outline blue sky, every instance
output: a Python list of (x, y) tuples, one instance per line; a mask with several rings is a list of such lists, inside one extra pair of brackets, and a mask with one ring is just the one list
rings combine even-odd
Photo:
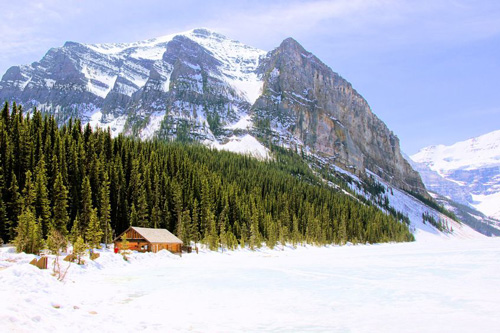
[(50, 47), (60, 46), (67, 40), (89, 43), (136, 41), (201, 27), (209, 28), (246, 44), (266, 50), (274, 49), (285, 38), (292, 37), (353, 84), (354, 88), (366, 98), (372, 109), (400, 139), (403, 150), (411, 155), (424, 146), (435, 144), (449, 144), (483, 134), (500, 128), (500, 1), (466, 0), (401, 0), (259, 1), (197, 1), (193, 0), (175, 1), (144, 0), (140, 1), (114, 0), (54, 0), (40, 1), (19, 0), (1, 2), (0, 11), (0, 74), (12, 65), (31, 63), (40, 59)]

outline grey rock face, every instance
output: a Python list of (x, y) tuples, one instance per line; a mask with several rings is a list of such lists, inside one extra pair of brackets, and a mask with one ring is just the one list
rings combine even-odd
[(292, 148), (299, 146), (320, 158), (364, 177), (367, 168), (394, 186), (428, 196), (419, 176), (401, 155), (398, 138), (373, 114), (364, 98), (355, 91), (349, 83), (292, 39), (287, 39), (277, 48), (268, 54), (206, 30), (198, 29), (181, 35), (128, 44), (112, 44), (90, 45), (68, 42), (63, 47), (51, 49), (40, 61), (27, 66), (14, 66), (7, 71), (0, 82), (0, 99), (19, 102), (27, 109), (37, 106), (47, 112), (57, 114), (59, 121), (65, 121), (71, 117), (80, 117), (83, 121), (104, 126), (111, 125), (114, 135), (123, 132), (145, 138), (156, 136), (163, 138), (185, 137), (191, 140), (224, 141), (235, 133), (227, 125), (236, 123), (241, 117), (251, 115), (253, 127), (243, 130), (255, 135), (268, 137), (276, 144), (285, 144)]
[(333, 71), (312, 54), (306, 51), (293, 39), (287, 39), (265, 59), (259, 69), (264, 79), (263, 93), (253, 107), (257, 123), (269, 125), (276, 142), (288, 138), (287, 145), (297, 139), (314, 152), (345, 168), (349, 168), (361, 176), (365, 174), (367, 168), (395, 186), (427, 196), (425, 189), (419, 176), (401, 155), (398, 138), (391, 132), (383, 122), (372, 113), (368, 104), (352, 87), (350, 83)]

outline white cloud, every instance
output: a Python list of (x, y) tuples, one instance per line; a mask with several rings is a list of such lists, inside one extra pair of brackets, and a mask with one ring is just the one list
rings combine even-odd
[(288, 36), (292, 36), (305, 40), (320, 38), (327, 38), (335, 45), (352, 47), (354, 52), (359, 51), (355, 44), (362, 44), (369, 48), (407, 47), (411, 45), (445, 44), (450, 45), (492, 37), (500, 34), (500, 3), (492, 1), (442, 0), (403, 1), (391, 0), (346, 0), (320, 1), (291, 1), (274, 5), (257, 5), (252, 9), (242, 12), (236, 12), (231, 8), (211, 21), (211, 25), (232, 36), (238, 37), (247, 42), (269, 48)]

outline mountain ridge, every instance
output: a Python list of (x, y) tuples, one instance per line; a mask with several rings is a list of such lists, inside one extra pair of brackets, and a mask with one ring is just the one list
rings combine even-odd
[[(44, 112), (55, 115), (61, 124), (72, 118), (79, 118), (93, 126), (110, 127), (113, 135), (123, 133), (143, 138), (178, 139), (192, 140), (221, 145), (243, 135), (258, 137), (264, 142), (308, 151), (319, 158), (341, 167), (361, 177), (367, 177), (367, 169), (394, 186), (427, 197), (427, 193), (419, 176), (401, 155), (398, 139), (372, 111), (364, 98), (343, 78), (292, 38), (287, 38), (274, 50), (266, 52), (243, 44), (206, 29), (194, 29), (187, 32), (155, 38), (133, 43), (82, 44), (68, 41), (63, 47), (50, 49), (40, 61), (31, 65), (10, 67), (0, 82), (0, 98), (21, 103), (27, 108), (38, 107)], [(245, 128), (231, 128), (242, 121), (247, 123)]]
[[(425, 184), (434, 191), (462, 204), (468, 205), (493, 218), (500, 219), (500, 207), (498, 203), (500, 199), (500, 129), (450, 145), (436, 145), (423, 148), (417, 153), (410, 157), (422, 167), (421, 174)], [(442, 184), (448, 182), (446, 186)]]

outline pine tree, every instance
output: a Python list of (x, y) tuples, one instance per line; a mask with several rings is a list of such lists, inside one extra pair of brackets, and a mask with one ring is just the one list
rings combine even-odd
[[(182, 194), (182, 188), (175, 179), (174, 180), (171, 185), (172, 197), (173, 204), (176, 221), (177, 229), (179, 228), (179, 224), (183, 223), (182, 222), (183, 203)], [(181, 226), (181, 229), (185, 227)]]
[(160, 227), (162, 219), (161, 218), (161, 213), (159, 205), (159, 202), (155, 202), (151, 212), (151, 223), (153, 228), (155, 228), (155, 229)]
[(77, 236), (76, 240), (73, 243), (73, 254), (76, 258), (77, 262), (77, 264), (81, 265), (85, 264), (82, 258), (88, 248), (87, 244), (85, 242), (81, 236)]
[(103, 234), (103, 232), (101, 228), (100, 222), (97, 216), (97, 209), (92, 209), (92, 212), (90, 218), (89, 224), (86, 230), (85, 235), (85, 239), (86, 239), (92, 254), (93, 249), (98, 248)]
[(130, 253), (129, 249), (130, 247), (129, 241), (128, 241), (126, 233), (124, 233), (121, 237), (120, 248), (120, 252), (122, 255), (125, 261), (128, 261), (128, 257), (127, 257)]
[(110, 225), (111, 217), (111, 208), (110, 201), (109, 184), (108, 175), (105, 171), (104, 176), (100, 190), (100, 206), (99, 217), (101, 229), (103, 232), (104, 243), (107, 245), (111, 240), (110, 238), (112, 234), (111, 223)]
[(213, 212), (209, 211), (208, 213), (207, 220), (208, 226), (209, 226), (207, 234), (207, 239), (206, 241), (212, 251), (214, 251), (218, 250), (218, 246), (219, 242), (216, 224), (215, 218)]
[(67, 240), (65, 236), (61, 232), (54, 228), (50, 227), (47, 239), (47, 247), (50, 252), (55, 256), (53, 266), (53, 275), (56, 276), (59, 281), (63, 280), (66, 274), (66, 273), (70, 266), (67, 267), (66, 272), (61, 269), (59, 257), (62, 250), (66, 250), (67, 244)]
[(25, 178), (25, 185), (22, 192), (23, 196), (24, 208), (28, 208), (33, 211), (34, 211), (33, 207), (35, 202), (36, 196), (34, 185), (32, 181), (32, 174), (30, 170), (29, 169), (26, 173)]
[(218, 223), (219, 240), (220, 242), (222, 253), (223, 251), (225, 250), (223, 249), (228, 247), (227, 229), (228, 225), (228, 214), (229, 208), (227, 204), (227, 202), (219, 216)]
[(138, 216), (137, 211), (134, 204), (132, 202), (132, 205), (130, 211), (129, 217), (130, 225), (133, 226), (139, 226), (139, 220)]
[(67, 208), (68, 208), (68, 192), (65, 185), (64, 185), (61, 173), (58, 173), (55, 180), (54, 189), (54, 199), (52, 227), (54, 229), (61, 233), (64, 237), (68, 234), (67, 227), (69, 219)]
[(346, 219), (343, 217), (341, 217), (340, 221), (338, 235), (339, 233), (339, 244), (342, 245), (346, 244), (347, 240), (347, 230)]
[(139, 190), (139, 194), (137, 198), (137, 208), (136, 206), (137, 221), (135, 225), (142, 227), (149, 227), (149, 221), (148, 206), (146, 196), (146, 192), (144, 187), (143, 187)]
[(6, 243), (9, 239), (8, 235), (7, 230), (10, 224), (10, 223), (7, 218), (7, 214), (5, 205), (2, 197), (0, 194), (0, 243)]
[(278, 237), (277, 226), (272, 220), (272, 216), (268, 213), (265, 218), (265, 225), (266, 223), (268, 229), (267, 230), (268, 236), (266, 241), (266, 245), (271, 249), (272, 249), (276, 246)]
[(27, 253), (38, 254), (43, 247), (43, 239), (40, 224), (37, 220), (32, 210), (28, 208), (24, 208), (23, 212), (21, 214), (18, 218), (19, 223), (16, 229), (17, 235), (14, 241), (16, 248), (17, 252), (23, 252)]
[(53, 254), (57, 256), (60, 255), (61, 250), (65, 249), (67, 245), (67, 240), (65, 236), (58, 230), (54, 228), (50, 227), (47, 239), (47, 249)]
[(78, 237), (82, 237), (83, 240), (82, 229), (82, 227), (80, 221), (79, 216), (76, 216), (73, 222), (72, 228), (70, 234), (70, 239), (71, 243), (75, 243), (77, 241)]
[(191, 225), (189, 229), (190, 233), (190, 237), (189, 238), (196, 243), (199, 242), (200, 238), (199, 224), (198, 203), (197, 199), (194, 199), (194, 201), (192, 211)]
[(10, 222), (8, 229), (8, 233), (9, 239), (13, 239), (16, 235), (16, 228), (18, 224), (18, 217), (21, 213), (24, 205), (23, 199), (20, 194), (16, 175), (12, 172), (11, 179), (11, 185), (8, 190), (9, 200), (7, 204), (8, 212), (8, 219)]
[(49, 196), (47, 188), (47, 181), (45, 163), (45, 158), (43, 154), (42, 154), (36, 169), (35, 180), (36, 178), (35, 189), (35, 208), (36, 216), (40, 218), (42, 223), (42, 232), (45, 237), (48, 233), (49, 226), (51, 223), (51, 213)]
[(3, 169), (1, 165), (0, 166), (0, 243), (5, 243), (9, 240), (8, 233), (8, 229), (10, 225), (10, 223), (7, 216), (7, 209), (4, 200), (4, 196), (3, 194), (5, 186), (4, 180)]
[(82, 185), (82, 190), (81, 194), (82, 200), (81, 209), (79, 219), (81, 226), (80, 235), (83, 235), (85, 243), (87, 240), (84, 231), (88, 228), (92, 217), (93, 211), (92, 198), (92, 194), (89, 177), (88, 179), (87, 175), (83, 180)]
[(190, 227), (192, 224), (191, 219), (190, 212), (191, 211), (187, 210), (181, 213), (181, 220), (177, 228), (177, 236), (186, 244), (190, 244), (191, 240), (191, 236)]
[(204, 176), (201, 180), (201, 191), (200, 214), (200, 230), (202, 234), (206, 238), (207, 238), (209, 231), (211, 221), (209, 221), (212, 208), (212, 203), (210, 191), (207, 179)]

